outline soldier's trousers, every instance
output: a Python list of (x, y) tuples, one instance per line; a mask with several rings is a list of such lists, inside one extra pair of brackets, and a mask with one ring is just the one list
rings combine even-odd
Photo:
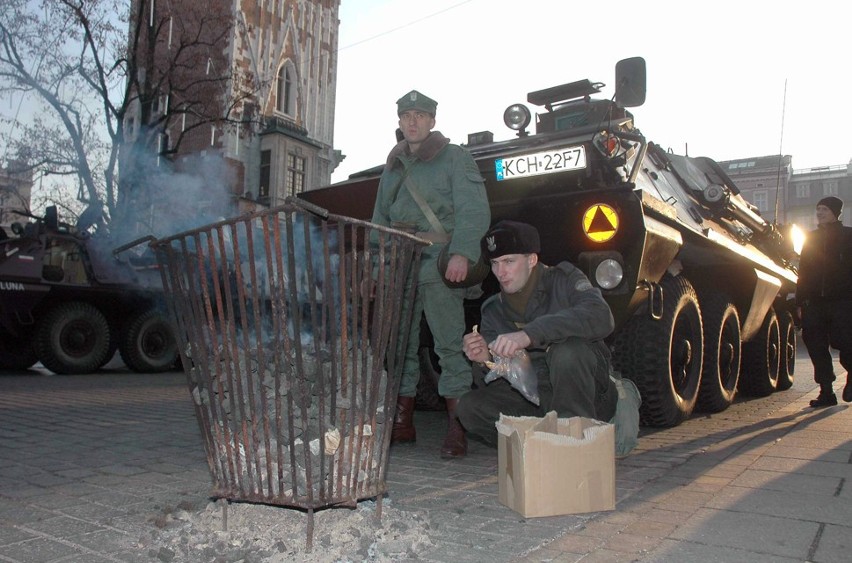
[(433, 337), (435, 353), (438, 357), (441, 370), (438, 388), (439, 395), (448, 398), (457, 398), (471, 389), (472, 382), (471, 367), (462, 350), (462, 340), (465, 329), (464, 307), (463, 302), (467, 290), (448, 288), (441, 280), (419, 282), (413, 308), (413, 313), (403, 365), (399, 396), (415, 397), (420, 374), (420, 365), (418, 355), (420, 344), (420, 320), (423, 312)]
[(839, 358), (841, 364), (848, 373), (852, 373), (852, 301), (815, 301), (803, 308), (802, 319), (802, 339), (805, 344), (814, 367), (814, 376), (815, 382), (821, 385), (830, 385), (835, 379), (833, 368), (833, 360), (830, 349), (832, 347), (840, 351)]
[(551, 410), (555, 411), (560, 418), (580, 416), (608, 422), (614, 417), (618, 396), (616, 386), (610, 378), (610, 360), (609, 353), (604, 344), (573, 337), (565, 342), (550, 345), (546, 351), (533, 351), (529, 352), (537, 377), (540, 403), (538, 407), (527, 400), (504, 379), (499, 378), (487, 384), (477, 378), (477, 388), (461, 397), (456, 411), (462, 424), (469, 433), (476, 435), (492, 445), (497, 444), (497, 433), (495, 425), (501, 413), (510, 416), (530, 416), (541, 417)]

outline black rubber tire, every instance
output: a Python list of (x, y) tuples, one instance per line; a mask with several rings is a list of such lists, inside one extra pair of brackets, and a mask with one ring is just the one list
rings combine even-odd
[(85, 302), (69, 302), (57, 306), (46, 314), (39, 323), (36, 334), (35, 345), (37, 357), (47, 369), (57, 374), (64, 375), (90, 373), (96, 371), (102, 365), (109, 350), (110, 338), (110, 329), (106, 317), (95, 307)]
[(707, 292), (699, 295), (704, 331), (704, 352), (702, 373), (696, 409), (705, 412), (722, 412), (731, 405), (736, 395), (741, 365), (741, 328), (737, 309), (728, 296), (718, 292)]
[(132, 370), (139, 373), (158, 373), (173, 370), (178, 357), (178, 346), (172, 329), (165, 315), (156, 309), (148, 309), (132, 317), (122, 332), (119, 342), (119, 352), (124, 363)]
[(780, 329), (777, 315), (774, 309), (770, 309), (766, 316), (762, 325), (757, 334), (748, 342), (743, 344), (743, 367), (738, 390), (744, 394), (755, 397), (762, 397), (770, 395), (777, 389), (781, 359)]
[[(101, 368), (112, 360), (118, 350), (118, 342), (119, 334), (117, 330), (111, 328), (110, 333), (110, 341), (108, 351), (104, 359), (99, 367), (99, 369)], [(110, 326), (113, 327), (112, 323)]]
[(701, 377), (703, 350), (702, 320), (698, 299), (689, 281), (682, 277), (674, 277), (666, 275), (660, 283), (663, 296), (663, 311), (661, 319), (654, 320), (645, 312), (633, 317), (616, 335), (614, 341), (614, 367), (636, 384), (641, 394), (640, 420), (643, 425), (658, 427), (670, 427), (678, 424), (689, 417), (695, 408)]
[(15, 371), (26, 370), (35, 364), (38, 360), (37, 355), (32, 340), (29, 336), (21, 336), (15, 337), (3, 330), (0, 334), (0, 371)]
[(776, 390), (781, 391), (787, 390), (791, 388), (794, 382), (794, 376), (796, 353), (796, 330), (792, 313), (789, 311), (782, 311), (779, 315), (779, 330), (781, 349), (778, 380)]

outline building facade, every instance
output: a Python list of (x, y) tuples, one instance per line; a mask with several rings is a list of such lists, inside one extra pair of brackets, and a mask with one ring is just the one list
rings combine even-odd
[(844, 211), (841, 215), (841, 220), (844, 225), (852, 226), (852, 159), (845, 165), (825, 166), (794, 170), (786, 197), (787, 203), (787, 222), (796, 224), (806, 230), (811, 230), (816, 228), (815, 206), (820, 199), (827, 196), (835, 196), (844, 201)]
[(761, 216), (770, 222), (775, 222), (778, 217), (782, 221), (786, 214), (786, 203), (785, 198), (792, 173), (792, 158), (788, 155), (772, 155), (774, 156), (753, 157), (742, 159), (720, 162), (722, 168), (736, 184), (743, 196), (756, 207)]
[[(329, 184), (331, 175), (342, 157), (333, 148), (333, 136), (336, 88), (339, 0), (237, 0), (244, 28), (235, 34), (234, 63), (244, 71), (257, 73), (261, 86), (255, 99), (260, 115), (258, 134), (245, 140), (245, 167), (244, 196), (266, 205), (281, 203), (285, 197), (316, 187)], [(231, 135), (227, 144), (233, 158), (238, 157), (239, 135)]]
[(791, 155), (755, 157), (719, 162), (741, 191), (744, 197), (755, 206), (762, 216), (769, 221), (784, 225), (795, 224), (807, 231), (816, 228), (815, 207), (819, 200), (829, 195), (838, 196), (848, 206), (840, 218), (845, 225), (852, 225), (852, 160), (847, 164), (815, 167), (806, 169), (793, 169)]
[[(12, 236), (11, 225), (16, 222), (25, 223), (29, 220), (25, 217), (12, 211), (29, 211), (33, 180), (31, 167), (22, 166), (15, 162), (10, 162), (7, 168), (0, 168), (0, 227), (3, 231), (0, 235)], [(26, 171), (18, 171), (19, 168)]]
[[(139, 123), (158, 130), (161, 136), (156, 150), (178, 174), (200, 176), (207, 190), (225, 191), (240, 211), (279, 204), (288, 196), (330, 183), (331, 174), (343, 156), (333, 149), (336, 84), (339, 0), (209, 0), (201, 4), (192, 0), (135, 0), (137, 18), (143, 22), (139, 35), (153, 47), (136, 55), (142, 68), (147, 65), (147, 83), (140, 82), (139, 91), (150, 86), (156, 93), (140, 100), (127, 122), (129, 136), (139, 135)], [(204, 56), (193, 55), (194, 64), (177, 63), (179, 50), (196, 31), (202, 39), (193, 47)], [(200, 105), (207, 112), (203, 125), (199, 123)], [(182, 81), (186, 86), (180, 89), (171, 86)], [(171, 75), (164, 79), (166, 66)], [(204, 103), (204, 96), (215, 98)]]

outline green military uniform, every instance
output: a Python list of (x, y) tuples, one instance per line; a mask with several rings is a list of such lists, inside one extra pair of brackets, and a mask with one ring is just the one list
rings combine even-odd
[(456, 399), (471, 388), (471, 368), (462, 351), (462, 339), (465, 329), (463, 302), (466, 289), (450, 289), (442, 281), (443, 273), (438, 271), (437, 260), (443, 247), (449, 244), (448, 253), (462, 255), (474, 263), (480, 256), (480, 240), (490, 224), (490, 211), (482, 178), (474, 161), (466, 149), (452, 144), (439, 132), (433, 131), (414, 154), (409, 153), (407, 141), (400, 142), (390, 153), (380, 182), (372, 222), (382, 225), (408, 229), (415, 232), (435, 234), (435, 230), (405, 184), (409, 182), (422, 196), (450, 238), (449, 242), (438, 242), (424, 249), (418, 277), (418, 284), (399, 394), (404, 397), (414, 397), (420, 374), (418, 357), (420, 317), (424, 311), (432, 334), (442, 373), (439, 383), (439, 395)]

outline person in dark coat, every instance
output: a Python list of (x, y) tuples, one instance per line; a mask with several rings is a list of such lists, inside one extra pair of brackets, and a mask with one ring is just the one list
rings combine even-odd
[(797, 314), (801, 320), (802, 337), (814, 367), (814, 379), (820, 386), (819, 396), (810, 402), (811, 407), (823, 407), (837, 405), (837, 399), (833, 390), (833, 383), (836, 379), (830, 347), (839, 350), (839, 362), (847, 372), (847, 378), (842, 397), (845, 402), (852, 402), (852, 381), (849, 374), (852, 369), (852, 227), (843, 226), (839, 219), (842, 212), (843, 201), (836, 197), (828, 196), (819, 201), (816, 207), (817, 229), (809, 233), (801, 252), (796, 296)]
[(611, 367), (609, 347), (603, 341), (614, 329), (614, 319), (607, 303), (581, 270), (565, 261), (552, 268), (539, 262), (540, 242), (538, 231), (530, 224), (501, 220), (489, 230), (481, 241), (483, 256), (489, 261), (502, 291), (488, 298), (482, 305), (481, 330), (465, 334), (463, 349), (468, 359), (482, 367), (496, 356), (511, 357), (524, 350), (528, 355), (535, 372), (539, 404), (535, 405), (504, 378), (495, 379), (486, 385), (482, 379), (477, 388), (463, 395), (457, 406), (457, 416), (467, 431), (492, 445), (497, 443), (496, 423), (501, 413), (510, 416), (543, 416), (552, 409), (560, 417), (580, 416), (608, 421), (614, 416), (618, 395), (616, 385), (610, 377)]

